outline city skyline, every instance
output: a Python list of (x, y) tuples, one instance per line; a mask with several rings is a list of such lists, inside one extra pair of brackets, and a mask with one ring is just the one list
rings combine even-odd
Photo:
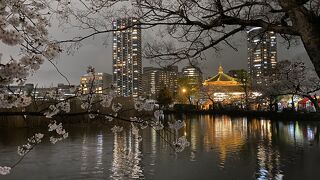
[[(98, 72), (104, 72), (112, 74), (112, 41), (110, 37), (107, 39), (108, 44), (103, 45), (106, 37), (100, 35), (92, 39), (86, 40), (87, 41), (86, 45), (72, 55), (62, 54), (54, 61), (55, 64), (62, 73), (67, 77), (71, 84), (75, 84), (79, 83), (79, 77), (84, 74), (88, 66), (91, 65), (95, 67)], [(234, 35), (233, 41), (237, 41), (238, 52), (229, 47), (223, 48), (218, 53), (206, 52), (206, 60), (200, 63), (200, 67), (203, 72), (203, 78), (205, 79), (211, 76), (221, 63), (226, 71), (233, 69), (247, 69), (247, 39), (243, 36), (247, 33), (243, 31), (243, 35)], [(56, 70), (52, 64), (46, 61), (37, 72), (31, 75), (27, 82), (36, 84), (40, 87), (45, 87), (54, 86), (60, 83), (68, 83)], [(284, 40), (280, 37), (278, 37), (278, 59), (279, 61), (287, 59), (292, 60), (297, 60), (299, 59), (307, 63), (308, 66), (312, 67), (310, 60), (306, 52), (301, 43), (296, 46), (292, 45), (293, 47), (287, 50), (287, 44), (283, 43)], [(148, 66), (152, 66), (157, 67), (157, 64), (152, 63), (148, 60), (142, 58), (142, 63), (143, 67)], [(178, 64), (180, 71), (183, 66), (187, 65), (187, 62), (183, 62)], [(150, 36), (150, 32), (145, 32), (142, 38), (143, 43), (146, 36)], [(5, 52), (10, 52), (11, 48), (4, 47)], [(67, 35), (67, 33), (60, 32), (55, 33)], [(2, 59), (6, 59), (6, 54), (4, 54)]]
[(0, 0), (0, 179), (84, 179), (183, 179), (220, 179), (224, 180), (243, 179), (313, 179), (317, 176), (320, 165), (320, 7), (319, 0), (264, 0), (239, 1), (209, 0), (109, 0), (40, 0)]

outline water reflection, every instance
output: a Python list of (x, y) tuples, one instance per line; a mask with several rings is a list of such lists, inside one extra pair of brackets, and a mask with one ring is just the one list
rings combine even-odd
[(280, 165), (281, 165), (280, 160), (280, 154), (278, 150), (273, 148), (270, 143), (266, 144), (262, 142), (260, 142), (257, 148), (257, 162), (258, 166), (256, 175), (257, 179), (271, 179), (275, 178), (276, 179), (280, 179), (283, 177), (282, 172)]
[(231, 121), (231, 118), (227, 116), (218, 116), (214, 118), (211, 116), (203, 116), (198, 120), (189, 120), (185, 129), (190, 131), (185, 134), (187, 134), (191, 144), (191, 151), (190, 158), (192, 161), (196, 161), (196, 155), (195, 151), (201, 149), (206, 152), (214, 151), (218, 152), (220, 161), (220, 167), (224, 168), (223, 167), (226, 159), (229, 153), (231, 154), (235, 153), (241, 149), (241, 147), (245, 142), (247, 134), (247, 122), (246, 118), (238, 119)]
[[(316, 167), (320, 167), (320, 149), (319, 138), (320, 122), (298, 122), (272, 121), (267, 119), (247, 118), (237, 118), (226, 116), (207, 116), (185, 116), (178, 118), (186, 120), (186, 126), (179, 133), (186, 136), (190, 143), (190, 147), (176, 156), (166, 141), (173, 142), (174, 134), (162, 131), (158, 132), (148, 128), (140, 132), (144, 142), (140, 142), (140, 138), (127, 129), (120, 133), (113, 134), (109, 129), (105, 130), (100, 128), (69, 129), (70, 135), (66, 142), (57, 143), (53, 146), (46, 142), (27, 156), (31, 159), (37, 159), (37, 164), (29, 160), (24, 161), (15, 172), (9, 179), (21, 179), (33, 169), (43, 173), (35, 173), (32, 179), (55, 179), (191, 179), (309, 179), (318, 172)], [(9, 164), (13, 161), (10, 157), (16, 157), (16, 145), (22, 144), (25, 139), (31, 134), (29, 130), (24, 131), (20, 129), (12, 130), (6, 130), (0, 129), (0, 163)], [(48, 154), (52, 154), (52, 158), (48, 158)], [(166, 138), (165, 142), (162, 137)]]
[(88, 174), (85, 172), (87, 172), (86, 170), (88, 166), (87, 159), (88, 161), (88, 154), (87, 139), (87, 135), (85, 134), (84, 133), (82, 139), (81, 154), (81, 173), (84, 174)]
[(124, 131), (120, 133), (114, 133), (114, 139), (113, 156), (112, 167), (111, 169), (112, 173), (110, 176), (111, 179), (141, 179), (144, 177), (142, 165), (141, 167), (142, 155), (140, 148), (140, 140), (138, 136), (137, 135), (133, 135), (131, 131)]
[(103, 163), (102, 159), (103, 153), (103, 136), (101, 132), (99, 132), (101, 133), (97, 135), (97, 139), (96, 152), (96, 164), (95, 169), (97, 170), (96, 173), (103, 173)]
[(319, 142), (319, 125), (316, 126), (299, 122), (289, 122), (287, 123), (279, 122), (276, 124), (276, 128), (274, 131), (279, 134), (279, 138), (285, 142), (289, 144), (298, 144), (296, 145), (301, 146), (306, 143), (311, 144), (315, 143), (318, 144)]
[[(283, 158), (279, 148), (283, 143), (295, 146), (298, 151), (304, 144), (308, 143), (312, 145), (315, 143), (319, 146), (319, 137), (318, 126), (310, 125), (305, 125), (305, 123), (273, 121), (262, 119), (232, 118), (228, 116), (202, 116), (198, 119), (189, 119), (183, 133), (189, 137), (191, 145), (190, 150), (190, 161), (197, 161), (197, 153), (194, 152), (201, 150), (207, 152), (214, 151), (219, 159), (219, 168), (226, 168), (226, 161), (229, 161), (229, 164), (240, 156), (245, 152), (249, 151), (256, 155), (256, 171), (253, 176), (254, 176), (258, 179), (280, 179), (284, 176), (282, 167), (285, 162), (281, 162)], [(286, 152), (285, 156), (289, 155), (289, 157), (294, 156), (293, 152)], [(286, 159), (286, 161), (293, 161), (289, 159)]]

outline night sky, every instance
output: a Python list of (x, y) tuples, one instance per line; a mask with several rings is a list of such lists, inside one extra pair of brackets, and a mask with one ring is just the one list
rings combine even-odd
[[(85, 74), (87, 66), (91, 65), (95, 67), (97, 72), (104, 72), (112, 74), (112, 46), (111, 33), (107, 34), (101, 34), (82, 42), (82, 47), (72, 55), (62, 54), (54, 61), (59, 69), (68, 79), (72, 84), (79, 85), (79, 80), (81, 75)], [(246, 33), (242, 32), (230, 38), (231, 42), (238, 48), (238, 52), (227, 46), (221, 45), (219, 46), (222, 51), (216, 52), (210, 48), (206, 53), (206, 60), (200, 63), (200, 67), (204, 74), (204, 78), (215, 75), (215, 74), (220, 63), (224, 68), (225, 72), (231, 69), (247, 69), (247, 46)], [(31, 83), (38, 84), (38, 87), (56, 86), (57, 83), (67, 83), (49, 62), (46, 62), (43, 66), (28, 79), (27, 83)], [(278, 61), (287, 59), (292, 60), (302, 60), (311, 66), (310, 61), (301, 42), (287, 50), (287, 44), (280, 43), (284, 41), (278, 37)], [(65, 29), (59, 28), (54, 23), (50, 31), (53, 38), (60, 40), (70, 39), (75, 36), (86, 34), (82, 31), (77, 29)], [(3, 53), (2, 63), (11, 56), (17, 54), (17, 53), (15, 48), (5, 46), (0, 43), (0, 53)], [(150, 30), (144, 30), (142, 33), (142, 41), (144, 44), (149, 37), (157, 33)], [(150, 64), (150, 60), (143, 59), (143, 66), (156, 66), (156, 64)], [(179, 64), (180, 68), (186, 64), (186, 62)]]

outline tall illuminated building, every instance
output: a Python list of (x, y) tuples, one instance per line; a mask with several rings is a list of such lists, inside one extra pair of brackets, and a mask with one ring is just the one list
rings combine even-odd
[(80, 88), (82, 92), (82, 93), (87, 94), (91, 92), (91, 91), (95, 93), (100, 94), (105, 93), (109, 91), (111, 87), (112, 77), (110, 74), (104, 73), (95, 73), (94, 75), (90, 74), (86, 74), (80, 77)]
[(126, 97), (130, 96), (135, 97), (140, 96), (142, 87), (141, 86), (142, 63), (141, 50), (141, 29), (139, 25), (133, 25), (139, 21), (135, 18), (131, 17), (129, 18), (125, 18), (114, 20), (112, 24), (114, 32), (113, 33), (113, 52), (112, 56), (113, 58), (113, 83), (116, 88), (117, 94)]
[(185, 66), (184, 68), (183, 66), (182, 73), (182, 77), (186, 77), (190, 79), (190, 84), (195, 85), (201, 85), (203, 80), (202, 75), (202, 73), (198, 67), (192, 66)]
[(177, 84), (178, 76), (178, 66), (172, 66), (170, 67), (165, 68), (145, 67), (143, 69), (142, 81), (143, 87), (143, 95), (147, 97), (151, 97), (153, 98), (157, 97), (157, 96), (161, 89), (165, 87), (174, 95), (177, 93), (178, 87), (178, 82)]
[(269, 31), (265, 32), (262, 28), (258, 27), (254, 27), (247, 31), (248, 37), (248, 71), (250, 76), (252, 80), (253, 85), (265, 84), (268, 82), (268, 78), (274, 76), (274, 70), (277, 63), (277, 40), (276, 35), (273, 31)]

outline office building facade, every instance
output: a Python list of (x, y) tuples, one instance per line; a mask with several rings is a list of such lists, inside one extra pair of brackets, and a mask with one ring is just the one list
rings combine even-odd
[(135, 18), (126, 18), (114, 20), (112, 24), (114, 32), (113, 33), (113, 52), (112, 56), (113, 62), (113, 83), (119, 96), (130, 97), (128, 96), (136, 97), (141, 94), (142, 86), (141, 87), (142, 81), (142, 67), (141, 44), (141, 29), (139, 25), (133, 25), (139, 21)]
[(142, 80), (143, 84), (143, 95), (147, 97), (155, 98), (157, 96), (161, 89), (166, 88), (171, 92), (171, 93), (176, 94), (178, 89), (178, 81), (177, 83), (178, 75), (178, 68), (177, 66), (173, 66), (168, 68), (164, 68), (147, 67), (143, 68), (143, 76)]
[(274, 70), (276, 66), (277, 62), (277, 41), (276, 34), (272, 31), (265, 32), (262, 28), (258, 27), (253, 27), (255, 28), (251, 28), (247, 31), (248, 39), (247, 37), (248, 45), (248, 72), (251, 78), (253, 86), (254, 85), (266, 84), (268, 82), (268, 78), (274, 76)]
[(186, 77), (190, 79), (190, 83), (193, 85), (197, 85), (201, 86), (201, 85), (203, 81), (202, 73), (199, 68), (192, 66), (187, 66), (183, 68), (181, 74), (182, 72), (182, 77)]
[(112, 85), (112, 75), (105, 73), (95, 73), (94, 75), (90, 74), (86, 74), (80, 77), (80, 89), (84, 95), (90, 93), (90, 88), (92, 91), (93, 92), (99, 94), (106, 93), (109, 91)]

